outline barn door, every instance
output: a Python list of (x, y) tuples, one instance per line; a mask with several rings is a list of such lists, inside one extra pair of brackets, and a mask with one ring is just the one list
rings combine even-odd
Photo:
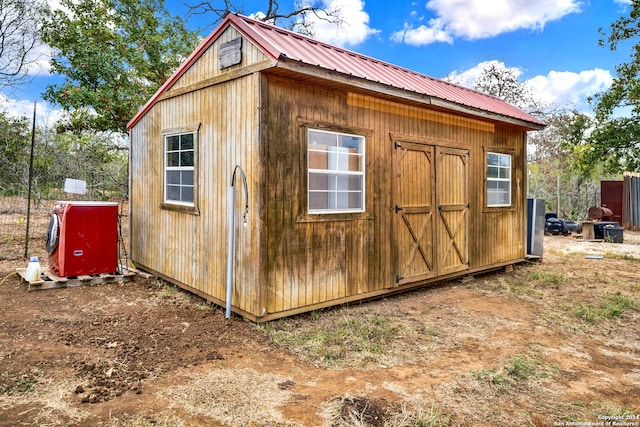
[(436, 219), (437, 239), (437, 269), (439, 276), (464, 270), (469, 268), (468, 255), (468, 234), (469, 212), (468, 185), (468, 163), (469, 155), (467, 150), (436, 147), (436, 189), (437, 211)]
[(396, 249), (395, 253), (396, 261), (396, 285), (430, 278), (436, 276), (436, 266), (434, 260), (435, 207), (434, 178), (434, 146), (413, 143), (395, 142), (395, 221)]

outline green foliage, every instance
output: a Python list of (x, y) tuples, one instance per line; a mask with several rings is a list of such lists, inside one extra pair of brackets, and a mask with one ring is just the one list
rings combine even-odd
[(574, 306), (572, 310), (576, 316), (589, 323), (597, 323), (597, 321), (601, 319), (612, 320), (620, 317), (626, 310), (635, 306), (635, 301), (625, 296), (620, 291), (609, 295), (600, 305), (584, 304), (580, 303)]
[(347, 361), (355, 361), (372, 362), (386, 353), (389, 344), (399, 333), (400, 327), (387, 317), (381, 316), (352, 316), (319, 318), (316, 314), (314, 323), (305, 328), (300, 328), (293, 319), (285, 319), (259, 326), (269, 334), (275, 344), (289, 349), (306, 361), (323, 366), (330, 366)]
[[(67, 133), (59, 134), (50, 129), (36, 128), (32, 177), (32, 197), (36, 199), (58, 197), (66, 178), (85, 180), (91, 197), (101, 199), (120, 198), (128, 195), (128, 160), (127, 141), (117, 134), (98, 133), (98, 134), (84, 132), (76, 134)], [(26, 196), (29, 182), (29, 170), (31, 147), (31, 122), (26, 118), (11, 118), (0, 111), (0, 161), (3, 166), (0, 170), (0, 196)]]
[[(640, 34), (640, 2), (634, 1), (629, 5), (630, 11), (629, 16), (624, 16), (612, 23), (608, 35), (603, 29), (599, 30), (602, 36), (600, 46), (608, 46), (610, 50), (616, 50), (624, 45), (630, 47), (631, 54), (629, 62), (621, 64), (616, 67), (616, 75), (611, 86), (605, 91), (595, 96), (592, 100), (595, 105), (596, 117), (598, 121), (596, 130), (589, 139), (591, 150), (589, 159), (592, 164), (601, 159), (606, 166), (607, 170), (616, 173), (638, 169), (640, 165), (640, 146), (639, 142), (640, 130), (638, 119), (640, 111), (640, 46), (637, 39)], [(613, 117), (620, 108), (629, 109), (630, 113), (623, 117)]]
[(550, 367), (545, 366), (542, 362), (525, 355), (515, 355), (512, 359), (499, 368), (495, 369), (476, 370), (471, 372), (472, 376), (477, 380), (491, 385), (495, 387), (500, 391), (507, 391), (520, 384), (524, 384), (528, 381), (549, 377), (549, 372), (554, 370)]
[(61, 4), (67, 11), (59, 9), (50, 14), (44, 23), (43, 40), (53, 48), (55, 55), (52, 61), (52, 71), (66, 77), (64, 83), (47, 87), (44, 98), (60, 105), (70, 113), (66, 121), (59, 126), (63, 130), (86, 130), (126, 132), (126, 124), (146, 101), (173, 72), (195, 47), (198, 39), (196, 34), (188, 30), (181, 18), (170, 15), (166, 10), (162, 0), (61, 0)]
[(542, 131), (531, 134), (529, 141), (531, 149), (529, 157), (528, 174), (529, 196), (546, 199), (548, 211), (557, 212), (562, 219), (584, 220), (589, 207), (599, 204), (600, 181), (604, 179), (613, 179), (617, 178), (605, 169), (601, 158), (594, 155), (589, 135), (593, 125), (592, 119), (585, 114), (574, 111), (556, 111), (545, 115), (543, 119), (548, 126)]
[(31, 126), (29, 122), (26, 118), (15, 119), (10, 117), (4, 112), (0, 112), (0, 163), (2, 166), (0, 169), (0, 196), (15, 196), (21, 194), (25, 194), (28, 182), (29, 162), (31, 139)]
[(31, 392), (38, 383), (39, 379), (43, 375), (43, 371), (33, 370), (29, 368), (24, 372), (17, 374), (6, 374), (4, 378), (0, 378), (0, 393), (11, 395), (22, 394)]
[(526, 279), (532, 284), (536, 287), (550, 288), (555, 289), (559, 289), (562, 284), (566, 282), (565, 276), (561, 273), (554, 272), (536, 271), (531, 271), (526, 274)]

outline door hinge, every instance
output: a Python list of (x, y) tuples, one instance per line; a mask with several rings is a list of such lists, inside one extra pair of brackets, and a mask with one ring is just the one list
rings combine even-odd
[(398, 149), (403, 147), (397, 142), (394, 142), (394, 149)]
[(396, 275), (396, 278), (395, 279), (396, 283), (399, 283), (405, 278), (399, 275)]
[(397, 205), (395, 207), (395, 212), (398, 213), (403, 210), (403, 208)]

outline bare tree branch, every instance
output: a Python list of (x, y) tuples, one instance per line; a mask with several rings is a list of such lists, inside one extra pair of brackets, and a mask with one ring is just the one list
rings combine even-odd
[(36, 54), (37, 49), (42, 45), (39, 34), (41, 26), (42, 18), (46, 12), (47, 6), (43, 0), (0, 0), (0, 88), (15, 86), (27, 80), (29, 70), (39, 59)]
[[(314, 35), (314, 20), (310, 19), (311, 15), (317, 20), (322, 20), (334, 24), (339, 27), (345, 23), (340, 16), (340, 9), (334, 9), (330, 10), (320, 7), (311, 5), (305, 1), (296, 4), (293, 9), (286, 11), (280, 11), (280, 6), (277, 0), (263, 0), (265, 7), (265, 11), (254, 13), (254, 18), (274, 25), (278, 25), (301, 34), (312, 36)], [(207, 29), (217, 24), (227, 12), (245, 14), (243, 8), (235, 4), (230, 0), (206, 0), (189, 3), (187, 4), (190, 16), (211, 14), (217, 17), (204, 29)]]

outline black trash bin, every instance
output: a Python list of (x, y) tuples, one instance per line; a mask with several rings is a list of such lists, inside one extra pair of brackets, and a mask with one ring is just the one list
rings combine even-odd
[(623, 239), (624, 227), (618, 226), (604, 226), (604, 240), (608, 242), (617, 243), (623, 243)]

